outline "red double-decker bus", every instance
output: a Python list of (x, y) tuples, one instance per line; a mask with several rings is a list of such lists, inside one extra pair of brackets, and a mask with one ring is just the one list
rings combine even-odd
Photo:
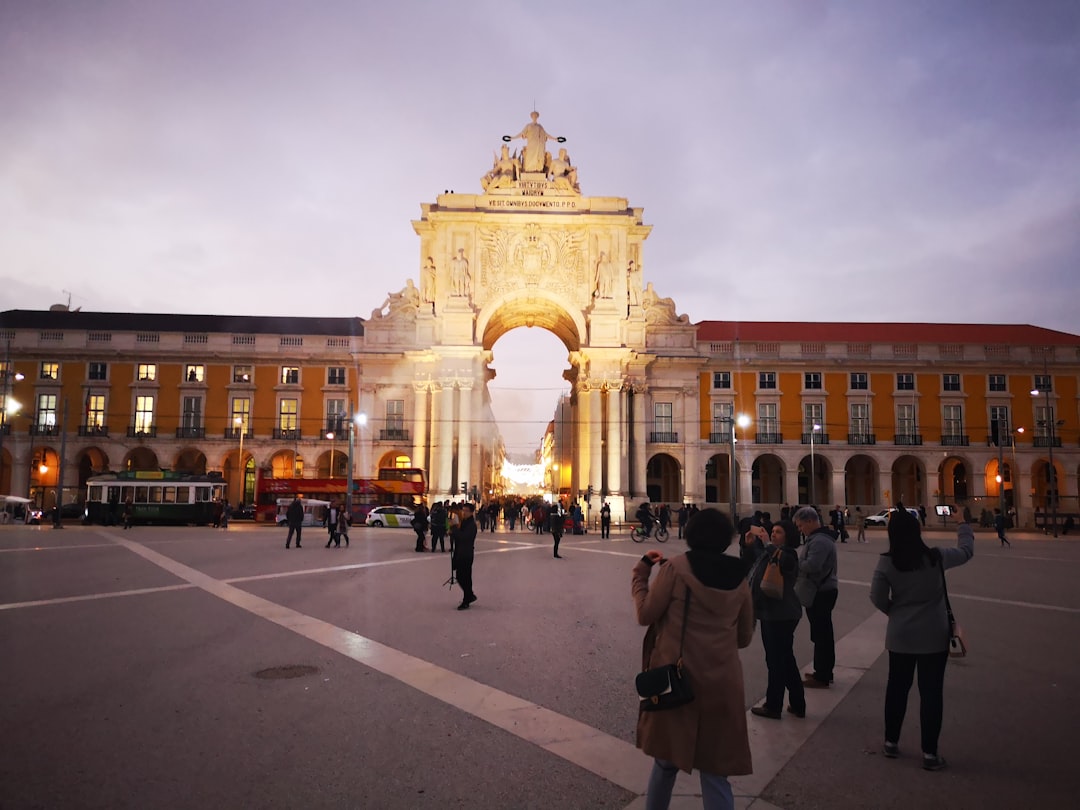
[[(384, 505), (400, 505), (413, 508), (426, 498), (426, 474), (420, 468), (379, 468), (378, 478), (358, 478), (353, 480), (352, 503), (352, 516), (354, 523), (361, 523), (373, 507)], [(260, 473), (257, 477), (255, 490), (256, 520), (271, 522), (276, 521), (278, 499), (300, 497), (345, 503), (348, 482), (346, 478), (274, 478)]]

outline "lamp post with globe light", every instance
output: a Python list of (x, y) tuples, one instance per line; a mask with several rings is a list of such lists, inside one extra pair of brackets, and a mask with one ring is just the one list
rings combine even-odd
[(23, 380), (25, 375), (18, 373), (12, 373), (10, 357), (10, 339), (7, 346), (2, 385), (0, 392), (0, 484), (3, 480), (3, 440), (5, 435), (10, 429), (10, 418), (19, 412), (21, 405), (10, 397), (10, 391), (12, 378), (16, 382)]
[(245, 486), (245, 471), (243, 453), (245, 427), (243, 416), (237, 415), (234, 419), (234, 423), (237, 427), (239, 435), (239, 454), (238, 458), (239, 476), (238, 488), (239, 496), (239, 506), (242, 506), (246, 495)]
[(354, 483), (354, 460), (355, 438), (356, 429), (363, 427), (367, 421), (367, 415), (361, 412), (354, 415), (349, 419), (348, 446), (348, 464), (346, 488), (345, 507), (349, 520), (352, 520), (352, 503)]
[(736, 426), (744, 429), (751, 424), (751, 418), (744, 413), (736, 416), (733, 412), (730, 422), (729, 471), (730, 516), (733, 522), (736, 522), (737, 496), (736, 463), (735, 458)]
[[(1056, 442), (1056, 429), (1062, 422), (1055, 421), (1054, 409), (1051, 399), (1051, 389), (1043, 391), (1035, 387), (1030, 393), (1034, 397), (1042, 396), (1046, 398), (1046, 419), (1037, 421), (1038, 427), (1045, 427), (1047, 431), (1045, 441), (1048, 452), (1048, 473), (1047, 477), (1048, 497), (1051, 514), (1052, 532), (1054, 538), (1058, 538), (1057, 517), (1057, 479), (1054, 461), (1053, 449)], [(1035, 437), (1038, 442), (1039, 437)]]
[(822, 428), (820, 424), (815, 423), (811, 425), (810, 438), (810, 485), (809, 489), (810, 493), (810, 505), (816, 508), (817, 504), (816, 499), (816, 476), (814, 446), (814, 434)]

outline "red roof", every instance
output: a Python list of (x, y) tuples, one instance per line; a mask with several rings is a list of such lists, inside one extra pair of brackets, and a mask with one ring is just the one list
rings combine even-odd
[(988, 324), (781, 322), (703, 321), (696, 324), (698, 342), (724, 342), (729, 341), (762, 342), (919, 343), (1000, 344), (1035, 346), (1080, 346), (1080, 336), (1030, 325)]

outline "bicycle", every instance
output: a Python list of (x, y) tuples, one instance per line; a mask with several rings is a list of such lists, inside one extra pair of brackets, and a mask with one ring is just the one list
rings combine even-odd
[(632, 540), (637, 543), (643, 543), (649, 536), (654, 536), (658, 542), (663, 543), (667, 541), (668, 537), (668, 530), (660, 524), (658, 520), (654, 519), (653, 520), (649, 531), (644, 531), (640, 525), (635, 525), (632, 530), (631, 535)]

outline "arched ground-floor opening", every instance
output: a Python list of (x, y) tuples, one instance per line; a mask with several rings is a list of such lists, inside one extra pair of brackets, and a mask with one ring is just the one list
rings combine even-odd
[(649, 459), (646, 469), (646, 488), (649, 501), (656, 503), (680, 504), (683, 496), (681, 482), (681, 466), (675, 458), (667, 454), (661, 453), (653, 456)]
[(143, 446), (132, 448), (125, 457), (122, 463), (122, 468), (126, 471), (151, 471), (160, 470), (161, 468), (157, 455), (150, 448)]
[(783, 503), (785, 499), (783, 483), (784, 473), (784, 465), (780, 458), (772, 454), (763, 454), (754, 459), (751, 470), (751, 504), (760, 504)]
[(880, 478), (878, 464), (872, 457), (860, 454), (851, 457), (845, 465), (845, 496), (844, 503), (852, 506), (861, 504), (866, 505), (879, 503), (879, 482)]
[(996, 458), (991, 460), (985, 465), (984, 474), (984, 485), (987, 498), (995, 499), (1000, 503), (1003, 495), (1005, 510), (1012, 510), (1016, 505), (1015, 472), (1012, 465), (1009, 461), (1003, 461), (1000, 466)]
[[(938, 489), (937, 493), (939, 500), (961, 504), (967, 501), (971, 496), (969, 474), (970, 467), (964, 459), (950, 455), (944, 459), (939, 467), (938, 474)], [(915, 507), (920, 502), (910, 504)]]
[(1056, 458), (1052, 469), (1047, 458), (1040, 458), (1034, 462), (1031, 472), (1032, 478), (1032, 505), (1037, 510), (1061, 509), (1068, 493), (1065, 485), (1064, 472), (1062, 467)]
[(706, 462), (704, 471), (705, 477), (705, 483), (704, 490), (706, 503), (730, 505), (732, 500), (738, 501), (737, 493), (732, 494), (732, 481), (738, 482), (740, 468), (737, 459), (735, 463), (735, 475), (733, 480), (732, 476), (730, 456), (726, 453), (712, 455)]
[(58, 478), (58, 471), (59, 457), (56, 451), (48, 447), (41, 446), (33, 448), (29, 482), (29, 498), (40, 508), (44, 510), (52, 508), (56, 503), (56, 489)]
[(301, 477), (303, 470), (303, 460), (295, 450), (282, 449), (272, 454), (267, 463), (272, 478), (284, 478)]
[(910, 455), (904, 455), (896, 459), (892, 466), (892, 488), (883, 500), (891, 505), (899, 501), (906, 505), (915, 506), (926, 502), (925, 493), (925, 468), (918, 458)]
[(173, 467), (174, 471), (195, 475), (205, 475), (207, 468), (207, 460), (205, 455), (199, 450), (195, 448), (185, 448), (178, 453)]
[(800, 460), (798, 468), (798, 502), (802, 504), (819, 505), (833, 502), (833, 497), (831, 484), (832, 472), (832, 465), (828, 458), (820, 453), (816, 453), (812, 456), (808, 454)]

